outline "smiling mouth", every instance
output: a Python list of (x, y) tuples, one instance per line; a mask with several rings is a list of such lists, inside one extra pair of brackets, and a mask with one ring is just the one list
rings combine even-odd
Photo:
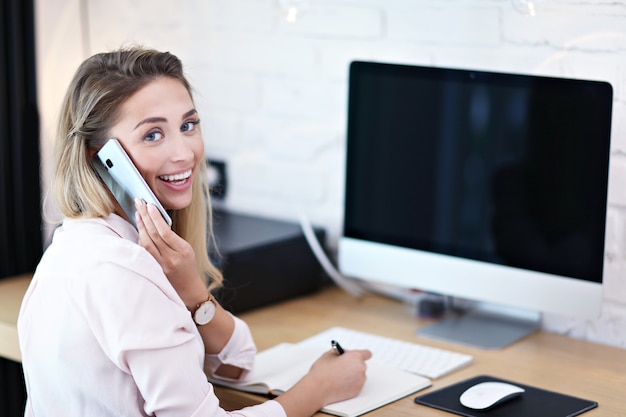
[(179, 174), (171, 175), (167, 175), (159, 176), (159, 179), (170, 183), (174, 185), (179, 185), (185, 183), (187, 179), (191, 176), (192, 172), (191, 168), (190, 170), (184, 172)]

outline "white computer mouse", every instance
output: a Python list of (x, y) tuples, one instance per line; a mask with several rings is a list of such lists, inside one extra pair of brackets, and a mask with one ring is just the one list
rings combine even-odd
[(462, 393), (459, 399), (463, 406), (476, 410), (483, 410), (491, 407), (513, 398), (521, 394), (525, 391), (523, 388), (504, 382), (489, 381), (476, 384), (470, 387)]

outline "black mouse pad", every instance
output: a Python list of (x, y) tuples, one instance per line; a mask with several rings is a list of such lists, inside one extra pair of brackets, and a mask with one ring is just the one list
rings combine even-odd
[[(567, 417), (576, 416), (599, 406), (596, 402), (541, 389), (486, 375), (481, 375), (417, 397), (413, 400), (418, 404), (435, 408), (466, 417), (527, 417), (531, 416), (552, 417)], [(460, 395), (468, 388), (479, 383), (489, 381), (506, 382), (526, 389), (521, 395), (485, 410), (473, 410), (463, 406), (459, 400)]]

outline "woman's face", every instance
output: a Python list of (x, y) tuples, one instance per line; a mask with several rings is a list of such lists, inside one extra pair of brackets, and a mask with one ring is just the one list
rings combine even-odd
[(181, 209), (188, 206), (192, 199), (192, 182), (197, 173), (199, 163), (204, 156), (204, 146), (198, 123), (199, 119), (188, 91), (180, 81), (166, 76), (151, 82), (139, 90), (123, 103), (120, 109), (120, 117), (111, 130), (111, 135), (121, 143), (143, 177), (165, 209)]

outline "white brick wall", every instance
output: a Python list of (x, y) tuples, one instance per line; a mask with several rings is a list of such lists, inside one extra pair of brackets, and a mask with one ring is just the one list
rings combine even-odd
[[(190, 0), (175, 2), (160, 0), (37, 0), (39, 82), (43, 132), (44, 176), (49, 176), (50, 146), (58, 106), (73, 70), (86, 55), (134, 41), (177, 53), (184, 61), (195, 90), (209, 156), (227, 160), (230, 178), (229, 196), (224, 205), (234, 210), (295, 220), (298, 208), (305, 208), (313, 222), (328, 228), (330, 247), (334, 247), (341, 228), (348, 63), (356, 59), (480, 69), (606, 80), (614, 86), (613, 136), (606, 255), (606, 304), (601, 320), (579, 322), (546, 316), (546, 329), (619, 346), (626, 346), (626, 131), (626, 0), (509, 0), (332, 0)], [(292, 23), (286, 22), (287, 5), (299, 5), (299, 19)], [(80, 4), (87, 4), (87, 38), (81, 33)], [(529, 15), (528, 3), (535, 5), (535, 16)]]

